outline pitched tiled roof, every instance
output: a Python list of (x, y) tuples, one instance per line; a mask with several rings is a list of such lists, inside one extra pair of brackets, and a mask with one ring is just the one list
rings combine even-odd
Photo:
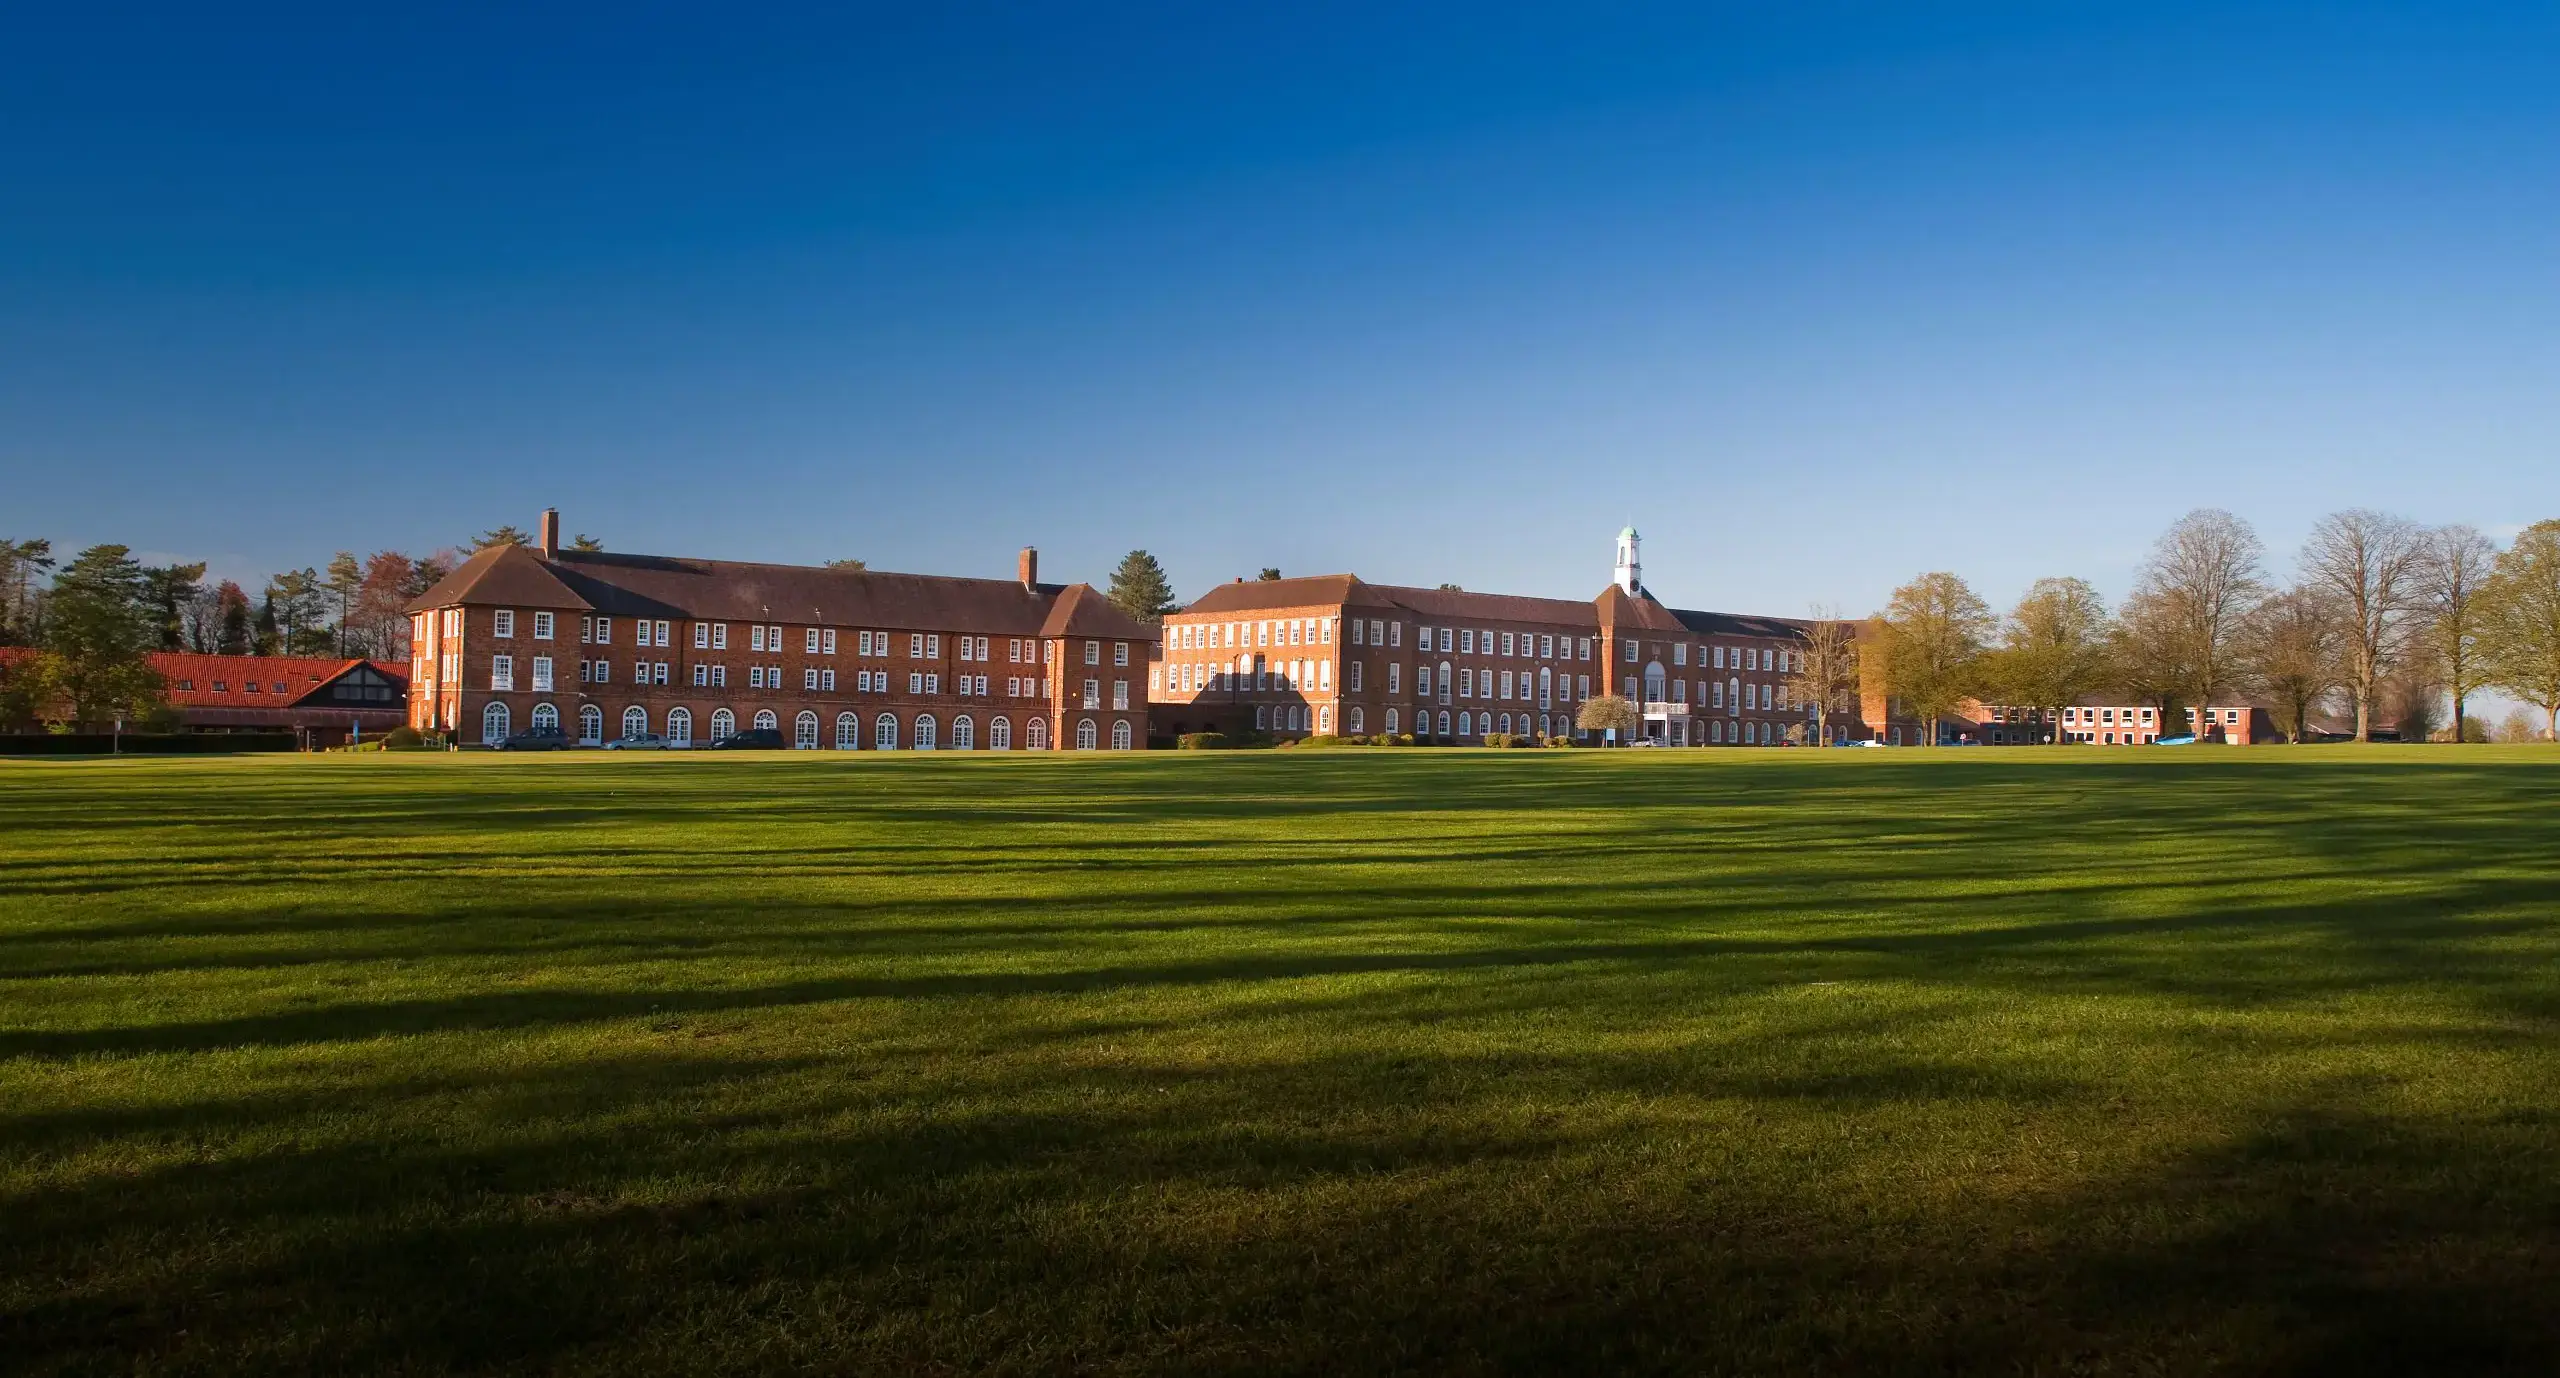
[(469, 603), (582, 611), (592, 606), (562, 582), (551, 565), (529, 548), (513, 545), (498, 545), (482, 549), (407, 606), (411, 613)]
[[(356, 667), (370, 662), (360, 659), (242, 656), (166, 652), (149, 655), (148, 662), (166, 681), (168, 702), (176, 707), (245, 706), (283, 707), (329, 684)], [(375, 670), (405, 686), (406, 669), (371, 661)]]
[(1613, 584), (1592, 600), (1586, 601), (1371, 584), (1349, 574), (1262, 581), (1238, 581), (1213, 587), (1182, 609), (1186, 614), (1239, 615), (1280, 608), (1335, 605), (1405, 611), (1435, 619), (1533, 622), (1599, 628), (1604, 607), (1617, 624), (1664, 632), (1781, 638), (1801, 638), (1806, 624), (1803, 620), (1669, 609), (1648, 593), (1630, 596)]
[(529, 548), (507, 547), (483, 552), (411, 604), (412, 612), (468, 603), (577, 609), (618, 616), (982, 632), (1023, 637), (1066, 634), (1153, 641), (1158, 631), (1129, 617), (1088, 585), (1037, 584), (1027, 589), (1016, 580), (960, 578), (850, 569), (563, 550), (547, 560)]

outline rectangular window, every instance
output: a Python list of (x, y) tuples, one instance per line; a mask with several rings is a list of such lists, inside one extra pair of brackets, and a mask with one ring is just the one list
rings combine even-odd
[(1475, 650), (1475, 633), (1473, 629), (1460, 629), (1458, 636), (1458, 651), (1462, 654), (1473, 654)]
[(910, 633), (910, 658), (922, 658), (924, 654), (924, 635), (920, 633)]
[(1129, 645), (1125, 642), (1114, 642), (1114, 667), (1126, 667), (1129, 662)]
[(1022, 697), (1021, 682), (1021, 677), (1008, 677), (1008, 697)]
[(1351, 661), (1346, 663), (1346, 689), (1351, 692), (1360, 692), (1363, 687), (1363, 662)]
[(1438, 630), (1437, 644), (1439, 651), (1445, 653), (1453, 651), (1455, 642), (1455, 635), (1453, 629), (1447, 627), (1443, 627)]
[(593, 640), (593, 630), (595, 619), (592, 615), (582, 615), (581, 622), (581, 634), (580, 639), (582, 644), (591, 644)]
[(1084, 646), (1084, 663), (1089, 666), (1098, 666), (1100, 662), (1100, 655), (1101, 643), (1097, 641), (1087, 641)]
[(1588, 637), (1582, 637), (1578, 639), (1576, 651), (1570, 658), (1586, 661), (1592, 659), (1592, 639)]
[(1432, 694), (1432, 669), (1427, 665), (1417, 666), (1417, 696), (1427, 698)]
[(692, 686), (697, 687), (705, 687), (709, 684), (708, 673), (708, 666), (697, 662), (692, 668)]
[(1389, 629), (1389, 647), (1394, 648), (1401, 648), (1401, 622), (1390, 624)]
[(1462, 668), (1457, 671), (1458, 678), (1457, 697), (1467, 699), (1474, 697), (1475, 671), (1471, 668)]
[(1588, 675), (1576, 676), (1576, 700), (1587, 700), (1590, 696), (1590, 680)]
[(764, 673), (762, 665), (750, 666), (750, 678), (749, 685), (753, 688), (763, 688)]
[(709, 624), (696, 622), (693, 629), (693, 643), (695, 650), (706, 649), (710, 646), (710, 629)]
[(549, 692), (553, 690), (553, 662), (550, 656), (536, 656), (532, 662), (532, 690), (536, 692)]
[(804, 668), (804, 692), (817, 690), (818, 686), (818, 671), (814, 668)]
[(908, 677), (908, 687), (907, 692), (912, 695), (919, 694), (923, 691), (923, 672), (911, 671)]
[(1688, 663), (1688, 655), (1689, 647), (1687, 643), (1679, 643), (1672, 646), (1674, 666), (1685, 667)]
[(1623, 661), (1632, 664), (1638, 661), (1640, 652), (1639, 642), (1630, 638), (1623, 643)]
[(540, 611), (533, 614), (533, 639), (548, 641), (553, 639), (555, 623), (554, 614)]
[(494, 612), (492, 618), (492, 635), (497, 638), (512, 638), (514, 631), (514, 611), (501, 609)]
[(655, 644), (661, 647), (671, 646), (671, 622), (664, 620), (659, 620), (654, 623), (655, 635)]
[(821, 642), (821, 633), (818, 628), (813, 627), (804, 629), (803, 648), (804, 654), (815, 654), (819, 653)]
[(587, 683), (592, 682), (594, 662), (581, 659), (580, 664), (580, 683)]
[(1515, 654), (1515, 635), (1510, 632), (1503, 632), (1500, 637), (1501, 647), (1501, 654), (1507, 657)]
[(765, 650), (765, 629), (761, 624), (750, 627), (750, 650), (760, 652)]
[(1129, 706), (1128, 682), (1124, 679), (1115, 679), (1112, 683), (1112, 709), (1117, 710), (1126, 710)]
[(1725, 667), (1725, 647), (1719, 644), (1711, 648), (1712, 654), (1713, 668), (1721, 669)]
[(1388, 683), (1386, 692), (1393, 694), (1400, 692), (1400, 662), (1389, 662), (1388, 669)]
[(831, 656), (837, 654), (837, 632), (833, 629), (828, 629), (823, 632), (822, 639), (822, 653)]
[(712, 628), (711, 648), (715, 650), (727, 650), (727, 628), (725, 624), (714, 624)]
[(1082, 707), (1089, 709), (1098, 709), (1100, 705), (1100, 680), (1092, 678), (1088, 678), (1083, 681), (1082, 696)]
[(941, 634), (928, 634), (926, 638), (926, 653), (928, 658), (939, 659), (942, 655), (942, 639)]
[(1364, 637), (1366, 623), (1360, 619), (1353, 619), (1348, 626), (1349, 644), (1357, 646), (1366, 644)]
[(1328, 692), (1332, 689), (1331, 660), (1317, 662), (1317, 687), (1320, 692)]
[(711, 670), (711, 683), (713, 687), (725, 687), (725, 665), (712, 665)]
[(671, 667), (670, 662), (657, 662), (654, 668), (654, 683), (658, 685), (665, 685), (669, 683)]
[(1512, 671), (1504, 670), (1499, 673), (1499, 695), (1501, 699), (1507, 700), (1513, 697), (1514, 675)]
[(513, 690), (513, 664), (511, 656), (502, 654), (491, 657), (491, 690)]
[(595, 644), (608, 645), (612, 643), (612, 621), (610, 617), (598, 616), (595, 621)]

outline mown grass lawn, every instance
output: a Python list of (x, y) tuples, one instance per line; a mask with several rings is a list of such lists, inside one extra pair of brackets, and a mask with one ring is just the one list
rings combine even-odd
[(0, 763), (0, 1369), (50, 1371), (969, 1371), (2384, 1372), (2560, 1369), (2560, 761), (2547, 747), (1880, 752), (1371, 752), (1121, 756), (356, 757)]

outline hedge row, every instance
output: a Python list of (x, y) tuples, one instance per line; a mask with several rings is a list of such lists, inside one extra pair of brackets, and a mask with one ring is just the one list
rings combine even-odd
[(0, 755), (193, 754), (294, 751), (300, 744), (292, 733), (124, 733), (29, 733), (25, 734), (0, 734)]

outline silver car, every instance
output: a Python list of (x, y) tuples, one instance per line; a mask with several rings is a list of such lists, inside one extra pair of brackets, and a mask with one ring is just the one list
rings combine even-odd
[(645, 732), (635, 735), (630, 735), (607, 741), (602, 745), (604, 750), (665, 750), (669, 745), (664, 737), (656, 733)]

